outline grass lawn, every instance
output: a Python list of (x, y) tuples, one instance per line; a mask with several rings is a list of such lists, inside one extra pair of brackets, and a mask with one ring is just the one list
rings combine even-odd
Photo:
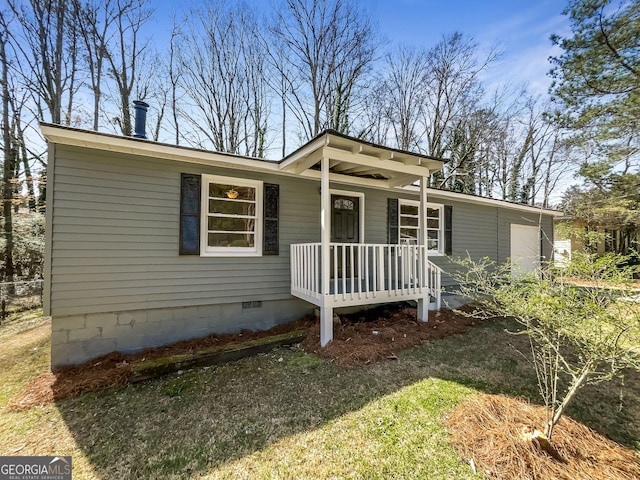
[[(538, 401), (533, 369), (513, 347), (526, 339), (505, 333), (505, 328), (515, 329), (508, 321), (486, 322), (468, 332), (398, 353), (398, 360), (357, 367), (343, 367), (298, 349), (282, 349), (217, 367), (205, 367), (118, 389), (85, 395), (16, 414), (6, 408), (7, 403), (34, 376), (49, 368), (49, 325), (44, 318), (0, 326), (0, 383), (0, 455), (73, 455), (74, 479), (213, 478), (409, 478), (454, 479), (480, 478), (449, 446), (442, 421), (463, 398), (482, 392), (503, 393)], [(640, 453), (640, 376), (629, 373), (626, 378), (581, 391), (569, 415)]]

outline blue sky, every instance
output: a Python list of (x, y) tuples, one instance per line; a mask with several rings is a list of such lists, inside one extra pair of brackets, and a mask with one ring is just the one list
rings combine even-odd
[(371, 0), (369, 8), (376, 18), (383, 32), (392, 42), (431, 46), (440, 40), (443, 35), (457, 31), (473, 37), (484, 50), (496, 45), (504, 54), (484, 79), (489, 83), (498, 84), (507, 81), (529, 84), (532, 92), (543, 94), (547, 91), (550, 81), (546, 75), (549, 69), (548, 56), (560, 53), (558, 49), (553, 47), (549, 38), (554, 32), (561, 35), (569, 33), (569, 21), (562, 13), (566, 3), (561, 0), (416, 0)]
[[(519, 84), (528, 83), (531, 93), (546, 94), (550, 81), (546, 74), (550, 68), (547, 58), (560, 52), (552, 46), (549, 38), (552, 33), (565, 34), (569, 33), (569, 21), (562, 13), (567, 3), (562, 0), (360, 0), (364, 9), (370, 13), (390, 45), (402, 44), (419, 45), (429, 48), (440, 40), (444, 35), (458, 31), (474, 38), (484, 50), (496, 45), (503, 53), (501, 58), (486, 75), (484, 79), (490, 87), (509, 82)], [(157, 12), (150, 26), (158, 34), (156, 29), (168, 31), (171, 23), (171, 12), (176, 9), (186, 8), (189, 3), (170, 0), (152, 0)], [(245, 0), (251, 5), (256, 6), (267, 16), (275, 0)], [(196, 5), (201, 0), (193, 0)]]

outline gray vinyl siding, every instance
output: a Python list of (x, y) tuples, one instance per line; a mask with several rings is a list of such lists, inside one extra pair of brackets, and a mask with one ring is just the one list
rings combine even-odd
[[(473, 197), (469, 201), (461, 202), (431, 194), (428, 199), (429, 202), (452, 206), (452, 259), (470, 257), (476, 261), (486, 257), (499, 264), (506, 262), (510, 255), (510, 227), (511, 223), (527, 225), (540, 225), (542, 232), (541, 256), (545, 259), (551, 259), (553, 238), (553, 217), (532, 212), (525, 212), (507, 206), (498, 206), (476, 203), (472, 203)], [(443, 287), (452, 287), (456, 283), (446, 272), (455, 271), (455, 266), (447, 256), (431, 256), (430, 260), (445, 271), (442, 281)]]
[(498, 233), (499, 255), (499, 261), (504, 263), (510, 255), (510, 224), (519, 224), (533, 226), (540, 226), (542, 231), (541, 246), (541, 256), (542, 260), (551, 260), (553, 249), (553, 220), (551, 216), (545, 215), (537, 215), (533, 213), (525, 213), (513, 210), (501, 209), (499, 217), (500, 221)]
[[(90, 314), (106, 312), (213, 305), (256, 300), (269, 301), (291, 299), (289, 249), (291, 243), (319, 242), (320, 238), (320, 182), (300, 178), (205, 166), (56, 145), (55, 149), (52, 228), (51, 233), (51, 270), (50, 313), (55, 316)], [(255, 179), (280, 185), (279, 255), (256, 257), (206, 257), (178, 255), (179, 229), (180, 173), (210, 174)], [(453, 256), (487, 257), (503, 263), (510, 254), (510, 223), (537, 224), (540, 219), (537, 215), (503, 207), (445, 199), (433, 194), (428, 201), (453, 206)], [(387, 197), (418, 199), (417, 194), (362, 188), (332, 183), (331, 188), (364, 193), (365, 229), (364, 243), (388, 243)], [(445, 256), (433, 256), (431, 260), (446, 270), (452, 267)], [(552, 240), (552, 217), (542, 216), (542, 226)], [(543, 255), (550, 259), (551, 246), (543, 246)], [(450, 279), (443, 278), (443, 285), (451, 284)]]
[[(319, 183), (310, 180), (261, 174), (231, 169), (210, 168), (135, 156), (102, 154), (91, 150), (71, 147), (56, 146), (51, 259), (51, 314), (56, 316), (141, 309), (219, 304), (255, 300), (290, 299), (289, 243), (319, 241)], [(180, 178), (181, 173), (205, 173), (256, 179), (280, 185), (280, 255), (259, 257), (206, 257), (178, 255)]]
[(385, 244), (388, 243), (388, 227), (387, 200), (389, 193), (384, 191), (369, 189), (362, 189), (365, 195), (365, 238), (363, 243)]

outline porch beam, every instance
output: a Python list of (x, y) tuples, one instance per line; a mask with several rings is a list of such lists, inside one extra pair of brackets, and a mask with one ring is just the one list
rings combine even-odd
[[(386, 189), (390, 188), (386, 180), (364, 178), (336, 173), (330, 173), (329, 176), (331, 181), (333, 182), (351, 185), (373, 187), (375, 188)], [(317, 170), (313, 170), (309, 169), (301, 173), (300, 176), (306, 178), (321, 179), (321, 172)]]
[(360, 153), (356, 154), (333, 147), (325, 146), (323, 149), (323, 155), (333, 159), (339, 160), (356, 165), (360, 165), (368, 167), (372, 169), (389, 171), (394, 172), (411, 173), (421, 177), (429, 174), (429, 170), (426, 166), (408, 165), (395, 160), (382, 160), (378, 157)]
[(347, 174), (355, 174), (360, 173), (371, 172), (375, 173), (377, 171), (369, 166), (355, 165), (337, 161), (333, 161), (338, 163), (336, 163), (336, 168), (334, 168), (334, 172), (338, 173)]
[(283, 160), (278, 164), (278, 170), (291, 170), (302, 158), (306, 157), (323, 146), (329, 143), (328, 139), (325, 135), (325, 137), (320, 137), (310, 143), (309, 143)]
[(296, 165), (295, 169), (295, 173), (298, 174), (310, 168), (321, 160), (321, 155), (320, 151), (315, 151), (310, 153), (307, 158), (300, 160)]
[(388, 185), (392, 187), (410, 185), (418, 179), (416, 176), (417, 175), (409, 174), (404, 175), (400, 174), (387, 181)]

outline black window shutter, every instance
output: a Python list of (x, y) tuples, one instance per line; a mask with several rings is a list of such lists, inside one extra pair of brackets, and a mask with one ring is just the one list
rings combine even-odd
[(275, 184), (269, 184), (265, 183), (263, 191), (264, 201), (263, 255), (279, 255), (279, 185)]
[(181, 178), (180, 211), (180, 236), (179, 255), (200, 255), (200, 220), (201, 198), (201, 175), (188, 174), (182, 173)]
[(389, 244), (399, 244), (399, 200), (396, 198), (388, 198), (388, 240)]
[(444, 253), (447, 255), (452, 255), (452, 206), (446, 205), (444, 207)]

